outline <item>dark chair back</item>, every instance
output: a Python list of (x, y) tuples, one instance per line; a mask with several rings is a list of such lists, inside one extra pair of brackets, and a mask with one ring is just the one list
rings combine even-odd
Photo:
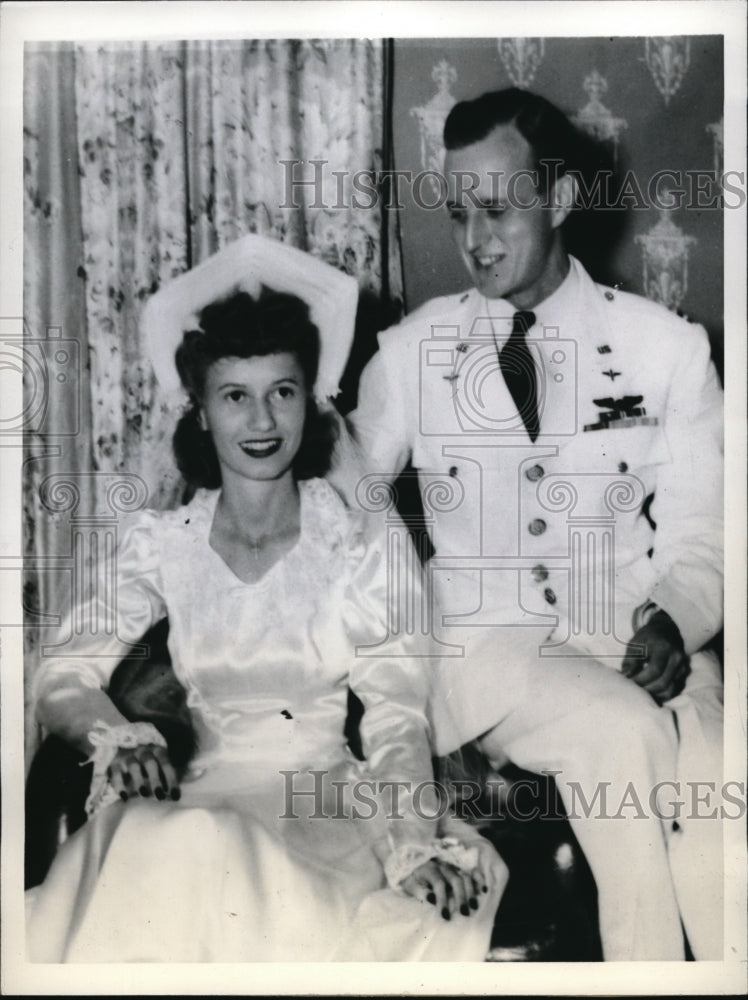
[[(85, 807), (93, 765), (84, 765), (85, 757), (60, 738), (48, 735), (35, 754), (27, 778), (25, 800), (25, 888), (40, 884), (45, 878), (59, 845), (86, 821)], [(196, 737), (184, 689), (174, 674), (167, 645), (169, 626), (166, 618), (149, 629), (139, 645), (147, 645), (146, 656), (130, 653), (115, 667), (107, 691), (115, 705), (129, 721), (150, 721), (165, 737), (170, 758), (180, 776), (196, 752)]]

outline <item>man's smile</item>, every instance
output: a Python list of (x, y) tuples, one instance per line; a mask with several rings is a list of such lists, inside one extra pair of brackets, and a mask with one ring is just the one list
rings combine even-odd
[(502, 253), (499, 253), (491, 255), (484, 255), (473, 253), (471, 256), (475, 264), (478, 268), (485, 269), (492, 267), (500, 263), (504, 259), (506, 255)]

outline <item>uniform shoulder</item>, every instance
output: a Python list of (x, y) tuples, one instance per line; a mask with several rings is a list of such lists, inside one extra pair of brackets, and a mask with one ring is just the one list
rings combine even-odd
[(440, 296), (427, 300), (408, 315), (403, 322), (439, 315), (449, 314), (463, 306), (470, 300), (476, 297), (477, 293), (475, 289), (469, 289), (463, 291), (444, 296)]
[(658, 338), (672, 336), (677, 338), (682, 346), (684, 339), (698, 340), (706, 336), (704, 328), (699, 324), (677, 314), (662, 304), (638, 294), (602, 285), (596, 285), (606, 307), (609, 311), (609, 316), (612, 323), (626, 326), (644, 333), (656, 331)]
[(444, 296), (435, 297), (422, 304), (406, 316), (398, 323), (381, 332), (379, 336), (380, 348), (418, 344), (430, 333), (429, 323), (437, 320), (441, 323), (448, 324), (451, 317), (455, 316), (465, 309), (478, 294), (472, 289)]

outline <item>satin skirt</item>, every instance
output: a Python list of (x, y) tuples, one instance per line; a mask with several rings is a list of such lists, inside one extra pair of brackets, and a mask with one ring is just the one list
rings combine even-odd
[(107, 806), (63, 844), (44, 883), (27, 894), (27, 950), (29, 961), (53, 963), (127, 962), (482, 961), (488, 951), (494, 915), (503, 886), (482, 899), (479, 912), (444, 921), (434, 908), (386, 887), (380, 858), (387, 852), (383, 822), (351, 817), (348, 799), (331, 782), (351, 773), (349, 763), (328, 771), (322, 791), (314, 776), (294, 774), (289, 799), (289, 779), (256, 785), (244, 775), (238, 787), (236, 767), (213, 769), (208, 777), (185, 783), (178, 803), (139, 799)]

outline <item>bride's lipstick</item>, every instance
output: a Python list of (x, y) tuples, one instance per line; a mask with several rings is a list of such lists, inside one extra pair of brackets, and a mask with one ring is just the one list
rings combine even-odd
[(243, 452), (253, 458), (258, 459), (266, 458), (278, 452), (282, 443), (282, 439), (278, 438), (255, 440), (253, 439), (240, 442), (239, 445)]

